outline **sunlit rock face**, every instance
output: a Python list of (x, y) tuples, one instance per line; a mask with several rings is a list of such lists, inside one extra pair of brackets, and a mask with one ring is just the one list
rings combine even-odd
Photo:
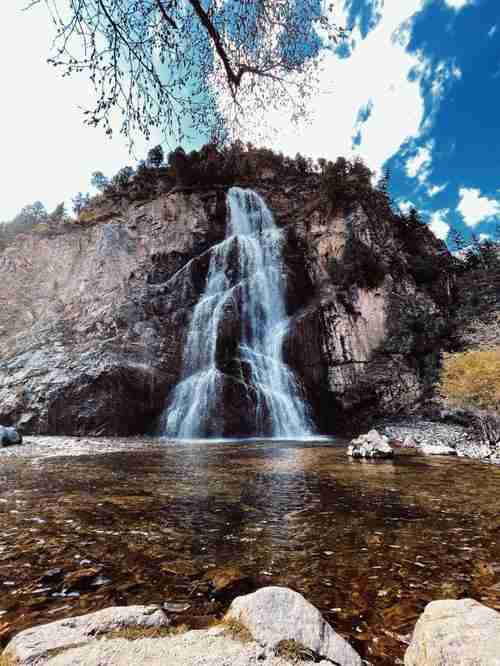
[[(0, 423), (18, 425), (23, 432), (58, 434), (131, 434), (153, 431), (181, 376), (186, 339), (194, 308), (205, 290), (212, 249), (226, 237), (227, 214), (224, 190), (165, 193), (149, 203), (118, 204), (103, 218), (59, 235), (18, 237), (0, 255)], [(424, 394), (426, 377), (440, 341), (428, 335), (427, 346), (417, 345), (397, 325), (400, 313), (416, 302), (420, 310), (440, 317), (446, 298), (438, 305), (426, 289), (419, 289), (406, 271), (389, 270), (377, 288), (339, 287), (331, 281), (328, 266), (333, 256), (341, 268), (348, 239), (357, 238), (384, 258), (388, 266), (402, 251), (391, 223), (379, 218), (375, 222), (360, 208), (333, 214), (321, 207), (316, 189), (305, 183), (293, 189), (262, 181), (253, 188), (266, 200), (284, 234), (283, 269), (286, 274), (285, 304), (289, 325), (282, 352), (305, 394), (318, 430), (328, 433), (367, 416), (394, 413), (410, 407)], [(251, 433), (254, 404), (229, 382), (221, 405), (235, 429), (227, 434)], [(235, 324), (230, 307), (222, 325), (221, 344), (217, 349), (217, 363), (231, 375), (244, 377), (247, 370), (233, 352)], [(429, 240), (427, 251), (431, 256), (444, 250)], [(236, 314), (240, 307), (237, 297), (232, 305)]]
[(106, 433), (127, 434), (147, 431), (160, 412), (169, 389), (177, 380), (181, 365), (186, 323), (204, 285), (210, 246), (222, 238), (225, 230), (224, 196), (214, 192), (208, 195), (172, 194), (143, 205), (128, 206), (106, 221), (85, 228), (76, 224), (73, 232), (53, 237), (24, 236), (8, 247), (0, 257), (0, 422), (19, 424), (25, 432), (56, 433)]

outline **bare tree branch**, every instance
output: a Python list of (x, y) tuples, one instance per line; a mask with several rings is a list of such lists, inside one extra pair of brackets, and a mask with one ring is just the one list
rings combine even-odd
[(294, 119), (305, 116), (305, 102), (315, 88), (316, 74), (322, 46), (317, 30), (330, 39), (337, 39), (343, 33), (331, 21), (327, 9), (323, 14), (318, 10), (324, 0), (203, 0), (55, 0), (31, 0), (26, 10), (44, 1), (58, 30), (49, 62), (63, 69), (64, 77), (83, 72), (88, 74), (97, 96), (95, 108), (85, 111), (86, 122), (93, 125), (103, 124), (110, 135), (115, 125), (113, 110), (118, 110), (122, 116), (121, 132), (130, 138), (137, 130), (147, 137), (153, 129), (180, 136), (188, 131), (209, 135), (223, 124), (233, 136), (252, 123), (257, 124), (268, 109), (286, 108)]

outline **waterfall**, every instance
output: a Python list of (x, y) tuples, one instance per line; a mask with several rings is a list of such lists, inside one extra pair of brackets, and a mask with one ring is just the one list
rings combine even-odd
[(287, 331), (288, 321), (285, 306), (285, 273), (282, 255), (283, 233), (275, 224), (272, 214), (261, 197), (251, 190), (231, 188), (226, 196), (230, 213), (225, 240), (212, 247), (205, 290), (194, 309), (187, 334), (181, 381), (175, 388), (161, 419), (161, 433), (167, 437), (189, 439), (240, 434), (241, 427), (226, 423), (226, 413), (234, 409), (237, 417), (247, 424), (245, 434), (283, 438), (310, 436), (312, 428), (307, 409), (292, 371), (283, 361), (283, 344)]

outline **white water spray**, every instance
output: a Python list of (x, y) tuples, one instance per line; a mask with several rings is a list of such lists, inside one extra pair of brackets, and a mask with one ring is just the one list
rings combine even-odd
[[(224, 389), (227, 382), (237, 382), (254, 407), (255, 435), (282, 438), (303, 438), (311, 435), (312, 427), (293, 372), (283, 361), (282, 350), (288, 324), (285, 307), (285, 279), (282, 255), (283, 237), (263, 199), (253, 191), (232, 187), (227, 196), (230, 213), (226, 239), (212, 248), (205, 290), (194, 309), (188, 332), (184, 354), (182, 379), (175, 388), (169, 404), (162, 417), (161, 428), (163, 436), (185, 439), (230, 435), (224, 425)], [(238, 366), (243, 369), (239, 377), (229, 376), (221, 370), (217, 357), (221, 329), (226, 317), (233, 317), (236, 309), (239, 319)]]

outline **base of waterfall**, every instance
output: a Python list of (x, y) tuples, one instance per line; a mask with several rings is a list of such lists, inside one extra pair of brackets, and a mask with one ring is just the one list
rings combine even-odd
[[(249, 666), (253, 665), (282, 666), (316, 663), (326, 666), (361, 666), (365, 663), (357, 653), (322, 617), (318, 610), (299, 593), (283, 587), (267, 587), (235, 599), (223, 619), (207, 629), (187, 630), (183, 625), (173, 626), (173, 615), (157, 606), (112, 607), (93, 613), (61, 620), (22, 631), (10, 641), (0, 658), (2, 666), (27, 666), (31, 664), (57, 666), (86, 665), (129, 666), (133, 664), (199, 666)], [(498, 666), (500, 651), (500, 613), (471, 599), (432, 601), (418, 620), (404, 658), (404, 666)]]
[(307, 435), (309, 436), (285, 437), (253, 436), (243, 437), (227, 437), (199, 438), (195, 439), (191, 438), (174, 438), (162, 436), (157, 439), (161, 442), (202, 444), (236, 444), (247, 443), (251, 444), (258, 443), (293, 443), (334, 442), (337, 440), (333, 436), (321, 435)]

